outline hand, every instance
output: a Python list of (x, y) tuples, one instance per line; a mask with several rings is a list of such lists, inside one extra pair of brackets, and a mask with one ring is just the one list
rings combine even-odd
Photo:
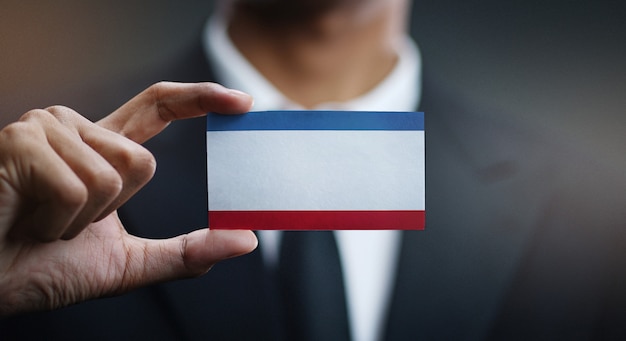
[(158, 83), (141, 93), (95, 125), (69, 108), (57, 106), (28, 112), (20, 120), (0, 130), (0, 316), (35, 310), (53, 309), (100, 296), (119, 294), (135, 288), (153, 283), (203, 274), (218, 261), (252, 251), (258, 243), (251, 231), (212, 231), (205, 229), (165, 240), (150, 240), (128, 235), (117, 216), (116, 209), (151, 179), (156, 164), (152, 155), (139, 145), (161, 131), (173, 120), (201, 116), (208, 112), (234, 114), (248, 111), (252, 101), (248, 95), (231, 91), (213, 83), (192, 84)]

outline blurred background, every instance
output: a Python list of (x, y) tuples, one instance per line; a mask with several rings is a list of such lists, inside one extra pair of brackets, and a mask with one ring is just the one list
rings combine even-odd
[[(534, 0), (520, 1), (418, 0), (413, 3), (413, 32), (421, 49), (425, 66), (430, 74), (457, 94), (490, 110), (486, 114), (516, 115), (539, 127), (547, 127), (564, 139), (598, 151), (619, 154), (626, 146), (626, 114), (626, 1)], [(137, 73), (154, 68), (175, 55), (180, 48), (193, 42), (214, 5), (213, 1), (133, 0), (98, 2), (77, 0), (39, 1), (0, 0), (0, 127), (15, 119), (29, 109), (57, 104), (69, 105), (92, 119), (102, 117), (115, 107), (93, 108), (84, 96), (84, 89), (133, 77)]]

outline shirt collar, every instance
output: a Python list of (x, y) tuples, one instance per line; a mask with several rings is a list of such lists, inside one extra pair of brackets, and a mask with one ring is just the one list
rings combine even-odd
[[(225, 86), (243, 91), (251, 95), (255, 98), (254, 110), (301, 109), (300, 105), (289, 100), (254, 68), (237, 49), (230, 39), (226, 31), (225, 15), (218, 13), (207, 20), (203, 34), (203, 46), (207, 57), (214, 67), (217, 79)], [(330, 102), (319, 105), (316, 109), (337, 110), (388, 111), (415, 111), (419, 104), (421, 95), (421, 58), (419, 50), (415, 42), (407, 35), (397, 49), (399, 59), (394, 68), (385, 79), (370, 91), (359, 97), (349, 101), (340, 103)]]

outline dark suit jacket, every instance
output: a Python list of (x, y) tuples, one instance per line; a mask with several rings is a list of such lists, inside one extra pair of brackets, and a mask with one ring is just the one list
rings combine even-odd
[[(572, 146), (564, 145), (535, 129), (524, 128), (518, 120), (471, 110), (470, 105), (440, 90), (433, 81), (426, 78), (421, 109), (426, 114), (426, 231), (403, 231), (402, 250), (383, 340), (589, 339), (626, 338), (626, 238), (622, 229), (626, 216), (620, 209), (624, 194), (623, 185), (607, 180), (619, 177), (591, 155), (585, 155)], [(119, 297), (101, 299), (52, 312), (25, 315), (0, 321), (0, 339), (28, 339), (99, 340), (142, 339), (279, 340), (284, 326), (277, 314), (276, 300), (258, 252), (220, 263), (203, 277), (144, 288)], [(154, 180), (121, 210), (121, 216), (131, 233), (151, 237), (168, 237), (206, 226), (205, 127), (203, 118), (174, 123), (166, 131), (145, 145), (154, 152), (159, 165)], [(195, 47), (170, 69), (165, 67), (155, 75), (127, 81), (121, 98), (112, 99), (118, 104), (158, 79), (196, 81), (213, 79), (200, 49)]]

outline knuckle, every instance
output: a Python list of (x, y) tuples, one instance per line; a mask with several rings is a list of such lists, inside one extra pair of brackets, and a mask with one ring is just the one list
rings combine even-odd
[(137, 174), (137, 178), (142, 182), (148, 181), (153, 175), (156, 170), (156, 161), (153, 155), (143, 147), (140, 147), (140, 151), (138, 152), (136, 157), (133, 159), (133, 163), (131, 164), (131, 168), (134, 174)]
[(99, 197), (108, 198), (112, 198), (117, 196), (122, 191), (123, 185), (123, 181), (121, 177), (115, 169), (111, 168), (97, 171), (92, 178), (90, 186), (90, 190), (93, 194)]
[(158, 113), (162, 120), (167, 122), (172, 120), (176, 116), (169, 108), (163, 94), (167, 92), (172, 86), (172, 82), (161, 81), (152, 85), (148, 90), (153, 103), (154, 103)]
[(137, 144), (125, 147), (124, 150), (119, 153), (119, 157), (117, 161), (117, 165), (118, 170), (125, 173), (131, 181), (143, 183), (149, 180), (156, 170), (156, 161), (153, 155), (145, 148)]
[(66, 115), (74, 111), (68, 107), (60, 105), (54, 105), (46, 108), (45, 111), (47, 111), (53, 115), (54, 116), (61, 116)]
[(25, 122), (17, 121), (19, 122), (14, 122), (4, 127), (0, 132), (0, 137), (5, 138), (9, 141), (14, 138), (20, 138), (18, 137), (32, 134), (28, 134), (36, 129), (33, 126)]
[(150, 89), (155, 90), (163, 87), (167, 85), (170, 82), (164, 81), (160, 81), (153, 84), (149, 87)]
[(81, 208), (85, 205), (88, 200), (89, 193), (87, 187), (80, 181), (75, 181), (62, 188), (60, 188), (56, 196), (60, 203), (69, 210), (77, 210)]
[(0, 149), (11, 154), (26, 153), (22, 155), (27, 155), (31, 152), (33, 148), (37, 148), (43, 134), (44, 134), (40, 125), (24, 121), (17, 121), (5, 126), (0, 132)]
[(49, 111), (41, 109), (34, 109), (27, 112), (20, 117), (19, 121), (24, 122), (40, 121), (44, 121), (44, 122), (52, 120), (55, 117)]
[(150, 90), (155, 92), (157, 93), (168, 88), (172, 86), (173, 82), (165, 81), (159, 81), (159, 82), (152, 84), (149, 88)]
[(171, 82), (165, 81), (161, 81), (151, 85), (147, 90), (148, 93), (155, 103), (158, 103), (162, 101), (161, 96), (167, 89), (171, 88), (171, 87), (173, 83)]
[(60, 123), (64, 125), (71, 125), (79, 120), (82, 116), (72, 109), (61, 105), (56, 105), (45, 108), (47, 109), (34, 109), (27, 112), (21, 116), (19, 121), (32, 122), (36, 122), (42, 125), (48, 125), (48, 126)]
[(65, 123), (74, 121), (78, 115), (74, 110), (68, 107), (60, 105), (55, 105), (49, 107), (44, 110), (47, 111), (55, 118), (60, 122)]
[(196, 83), (196, 86), (200, 88), (201, 89), (208, 91), (215, 91), (217, 87), (218, 88), (220, 89), (224, 87), (223, 86), (217, 83), (213, 82), (202, 82), (200, 83)]

